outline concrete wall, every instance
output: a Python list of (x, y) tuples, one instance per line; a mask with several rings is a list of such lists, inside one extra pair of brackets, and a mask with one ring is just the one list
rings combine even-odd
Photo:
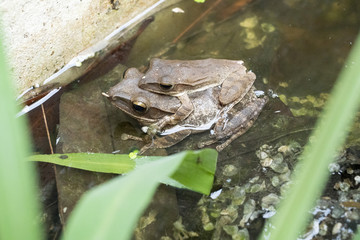
[(21, 0), (4, 0), (0, 2), (0, 9), (5, 40), (5, 46), (10, 57), (11, 65), (18, 93), (37, 83), (40, 83), (62, 67), (78, 53), (99, 41), (117, 28), (131, 19), (154, 3), (159, 0), (79, 0), (57, 1), (35, 0), (37, 1)]

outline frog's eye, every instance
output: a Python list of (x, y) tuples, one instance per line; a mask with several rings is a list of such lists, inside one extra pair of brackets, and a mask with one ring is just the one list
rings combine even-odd
[(169, 90), (173, 89), (174, 85), (170, 84), (166, 84), (163, 83), (159, 84), (160, 88), (165, 91), (169, 91)]
[(132, 102), (133, 108), (134, 110), (139, 113), (146, 113), (147, 109), (148, 110), (147, 106), (144, 102), (138, 101), (134, 101)]

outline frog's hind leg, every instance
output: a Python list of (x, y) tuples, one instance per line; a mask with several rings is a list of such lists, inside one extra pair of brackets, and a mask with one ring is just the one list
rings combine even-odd
[(232, 102), (236, 101), (240, 101), (248, 92), (252, 86), (256, 78), (255, 74), (254, 73), (249, 71), (245, 74), (244, 75), (242, 71), (238, 72), (234, 72), (229, 75), (225, 80), (222, 85), (221, 91), (220, 94), (219, 99), (222, 105), (226, 105)]
[[(216, 146), (216, 150), (219, 152), (221, 151), (229, 145), (230, 143), (243, 134), (249, 129), (250, 129), (253, 124), (255, 121), (255, 119), (251, 119), (253, 120), (250, 120), (242, 126), (242, 127), (241, 131), (237, 132), (236, 133), (232, 135), (223, 143)], [(211, 145), (219, 141), (219, 139), (217, 138), (215, 139), (211, 139), (211, 140), (198, 143), (198, 147), (200, 148), (204, 148), (206, 146)]]
[(247, 130), (251, 128), (256, 119), (253, 119), (249, 121), (244, 125), (243, 124), (242, 130), (237, 132), (232, 135), (223, 143), (216, 146), (216, 150), (219, 152), (221, 151), (229, 145), (230, 145), (230, 143), (240, 136), (244, 134)]
[(153, 139), (152, 142), (142, 147), (140, 151), (140, 154), (144, 153), (146, 151), (151, 148), (167, 148), (172, 146), (181, 141), (191, 134), (191, 130), (184, 130), (178, 132)]
[[(215, 130), (217, 133), (217, 139), (226, 138), (224, 137), (231, 136), (225, 142), (215, 147), (219, 153), (233, 141), (240, 136), (250, 129), (258, 117), (265, 104), (266, 104), (268, 100), (267, 96), (262, 98), (259, 98), (255, 101), (251, 103), (246, 107), (239, 112), (227, 123), (228, 127), (228, 131), (220, 130), (225, 126), (221, 125), (216, 126)], [(231, 128), (231, 124), (239, 126), (235, 133), (231, 134), (235, 128)]]

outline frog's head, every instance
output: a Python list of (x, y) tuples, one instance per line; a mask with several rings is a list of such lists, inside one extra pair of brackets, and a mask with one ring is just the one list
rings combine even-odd
[(107, 97), (112, 104), (140, 122), (144, 125), (157, 122), (160, 119), (167, 115), (174, 114), (181, 104), (179, 100), (175, 97), (161, 95), (146, 91), (138, 87), (138, 83), (143, 74), (134, 68), (129, 68), (126, 72), (123, 80), (114, 86), (110, 88), (108, 92), (103, 95)]

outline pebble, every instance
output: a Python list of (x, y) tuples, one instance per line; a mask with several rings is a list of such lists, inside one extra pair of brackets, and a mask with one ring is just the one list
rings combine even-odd
[(334, 204), (331, 214), (331, 216), (336, 219), (341, 217), (345, 212), (345, 211), (341, 206), (336, 204), (335, 206)]
[(339, 222), (335, 224), (332, 230), (332, 235), (335, 235), (340, 233), (342, 225), (343, 224)]
[(248, 221), (255, 210), (256, 203), (255, 202), (253, 199), (249, 199), (244, 205), (243, 216), (241, 220), (240, 221), (239, 226), (244, 227), (245, 227), (245, 225)]
[(203, 229), (206, 231), (212, 231), (214, 228), (214, 224), (210, 222), (206, 224), (203, 226)]
[(276, 150), (281, 153), (285, 156), (288, 156), (291, 152), (291, 148), (289, 146), (285, 145), (281, 146)]
[(323, 221), (319, 226), (319, 235), (324, 236), (327, 234), (328, 228), (327, 224)]
[(260, 184), (256, 184), (252, 185), (250, 189), (250, 193), (256, 193), (262, 191), (266, 188), (265, 181), (264, 181)]
[(261, 206), (264, 210), (265, 209), (273, 210), (274, 209), (270, 207), (273, 207), (279, 203), (280, 201), (280, 199), (276, 194), (272, 193), (271, 193), (266, 196), (262, 198), (261, 202)]
[(278, 164), (277, 165), (274, 161), (270, 166), (271, 169), (277, 173), (287, 173), (285, 172), (289, 171), (289, 169), (287, 163), (283, 162), (282, 162)]
[(236, 168), (234, 165), (228, 164), (230, 165), (225, 165), (223, 169), (223, 172), (222, 172), (224, 176), (228, 176), (228, 177), (236, 175), (238, 172), (237, 166)]
[(260, 159), (264, 159), (268, 157), (268, 154), (266, 152), (262, 151), (261, 152), (260, 150), (258, 158), (259, 157)]
[(352, 219), (350, 220), (358, 221), (360, 218), (359, 214), (358, 212), (349, 210), (350, 211), (346, 211), (345, 216), (347, 219)]
[(339, 187), (341, 191), (347, 192), (350, 188), (350, 184), (346, 182), (340, 182)]
[(268, 157), (264, 159), (262, 159), (260, 160), (260, 164), (264, 167), (270, 167), (273, 161), (273, 159)]

